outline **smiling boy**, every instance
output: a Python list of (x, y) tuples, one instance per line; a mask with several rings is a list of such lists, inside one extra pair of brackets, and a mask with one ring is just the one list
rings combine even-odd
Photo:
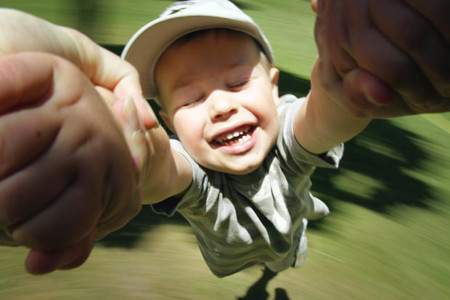
[(161, 115), (167, 125), (176, 133), (184, 147), (194, 160), (202, 166), (215, 171), (236, 174), (246, 174), (256, 169), (262, 162), (274, 144), (279, 125), (277, 116), (278, 94), (277, 85), (279, 71), (262, 60), (267, 60), (259, 50), (256, 43), (248, 36), (239, 32), (221, 29), (198, 32), (172, 45), (161, 57), (156, 67), (155, 75), (159, 96), (164, 107)]
[[(378, 35), (380, 28), (353, 26), (354, 18), (345, 18), (349, 24), (335, 24), (342, 19), (331, 17), (347, 12), (366, 22), (369, 1), (358, 1), (359, 10), (341, 1), (311, 1), (317, 13), (316, 33), (319, 55), (311, 76), (311, 92), (302, 100), (290, 95), (279, 98), (277, 86), (278, 76), (270, 46), (257, 25), (229, 1), (209, 0), (205, 1), (181, 1), (170, 7), (161, 17), (145, 26), (134, 36), (125, 49), (124, 57), (138, 67), (145, 96), (158, 99), (164, 121), (179, 136), (170, 141), (164, 129), (158, 126), (141, 99), (137, 73), (131, 66), (98, 46), (78, 32), (54, 25), (26, 14), (6, 9), (0, 9), (2, 28), (2, 63), (10, 72), (4, 73), (2, 123), (17, 124), (3, 127), (5, 144), (18, 162), (7, 160), (0, 183), (2, 222), (0, 244), (26, 246), (32, 248), (26, 263), (28, 271), (38, 274), (79, 266), (86, 259), (94, 244), (94, 239), (123, 226), (138, 210), (142, 193), (146, 203), (153, 203), (155, 210), (170, 215), (177, 209), (192, 225), (203, 255), (216, 276), (225, 276), (258, 263), (275, 272), (303, 263), (306, 252), (306, 219), (316, 219), (329, 214), (326, 205), (310, 194), (310, 176), (316, 167), (336, 167), (342, 154), (340, 143), (353, 137), (365, 127), (372, 117), (384, 117), (426, 112), (442, 112), (450, 109), (446, 96), (445, 65), (447, 52), (434, 48), (412, 49), (410, 53), (393, 53), (391, 42), (365, 39), (366, 43), (336, 43), (329, 31), (346, 32), (354, 37)], [(67, 91), (75, 87), (79, 91), (92, 91), (71, 96), (71, 104), (83, 103), (84, 113), (67, 114), (67, 108), (42, 119), (42, 112), (67, 99)], [(28, 160), (36, 152), (37, 139), (27, 139), (31, 130), (37, 130), (41, 150), (50, 155), (41, 171), (35, 173), (37, 160)], [(421, 15), (405, 13), (406, 19), (420, 25), (412, 36), (442, 36), (429, 28)], [(448, 24), (439, 20), (447, 3), (441, 0), (439, 10), (423, 9), (442, 33)], [(87, 131), (92, 142), (76, 144), (92, 151), (73, 152), (74, 132)], [(58, 133), (58, 142), (48, 144), (40, 133), (53, 134), (50, 123), (73, 129)], [(67, 173), (66, 165), (79, 170), (69, 185), (47, 179)], [(396, 26), (382, 28), (397, 41), (408, 43)], [(371, 13), (382, 20), (390, 19), (391, 6)], [(23, 179), (27, 177), (30, 184), (46, 191), (36, 194), (36, 189), (23, 189)], [(119, 119), (108, 116), (111, 112), (100, 104), (102, 99), (112, 106)], [(399, 70), (426, 80), (414, 81), (409, 76), (398, 81)], [(402, 2), (402, 12), (410, 12), (412, 7)], [(430, 67), (429, 61), (439, 61), (439, 68)], [(51, 76), (62, 70), (71, 76)], [(52, 87), (52, 93), (42, 93), (42, 87)], [(108, 151), (98, 151), (98, 145), (108, 145)], [(429, 89), (431, 84), (442, 90), (444, 94)], [(31, 108), (16, 105), (17, 101), (29, 104)], [(54, 91), (55, 86), (66, 92), (60, 95)], [(140, 107), (139, 117), (132, 100)], [(123, 128), (116, 127), (120, 118)], [(418, 72), (418, 65), (427, 73)], [(78, 200), (68, 202), (74, 195)], [(398, 98), (414, 94), (412, 98)], [(108, 176), (94, 176), (99, 172)], [(437, 45), (429, 41), (425, 45)], [(30, 104), (37, 101), (39, 107)]]
[(189, 222), (193, 229), (203, 256), (213, 273), (220, 277), (229, 275), (252, 265), (262, 264), (275, 273), (304, 262), (307, 246), (305, 232), (308, 219), (320, 219), (330, 212), (324, 203), (310, 194), (310, 177), (316, 167), (336, 168), (343, 149), (340, 144), (360, 132), (369, 123), (368, 119), (356, 118), (322, 91), (313, 71), (311, 93), (302, 100), (290, 95), (278, 98), (278, 71), (275, 67), (270, 45), (257, 25), (230, 1), (213, 1), (180, 1), (169, 7), (159, 18), (143, 27), (130, 41), (124, 50), (123, 57), (134, 65), (140, 73), (144, 96), (156, 99), (162, 108), (160, 114), (165, 123), (177, 136), (170, 141), (171, 149), (159, 157), (167, 163), (165, 169), (158, 169), (158, 176), (154, 175), (144, 201), (152, 203), (155, 211), (171, 215), (178, 210)]

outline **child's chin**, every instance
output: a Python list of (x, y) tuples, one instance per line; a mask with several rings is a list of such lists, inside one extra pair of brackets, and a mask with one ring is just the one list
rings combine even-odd
[(262, 161), (252, 162), (254, 163), (248, 164), (249, 162), (248, 159), (246, 164), (239, 164), (239, 165), (235, 167), (229, 167), (227, 171), (223, 171), (226, 173), (236, 175), (244, 175), (249, 174), (256, 170), (262, 163)]

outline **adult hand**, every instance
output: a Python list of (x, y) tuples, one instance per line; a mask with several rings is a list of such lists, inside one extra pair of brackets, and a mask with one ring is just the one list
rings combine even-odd
[(426, 1), (412, 0), (401, 1), (397, 0), (337, 0), (333, 1), (320, 0), (311, 2), (317, 14), (315, 34), (321, 60), (320, 66), (323, 70), (321, 77), (324, 86), (334, 95), (339, 95), (339, 101), (349, 108), (355, 115), (369, 115), (375, 117), (386, 117), (417, 113), (443, 112), (450, 110), (450, 60), (448, 56), (450, 48), (450, 24), (448, 17), (450, 10), (450, 2), (443, 0)]
[(130, 98), (134, 100), (141, 119), (147, 129), (157, 126), (157, 119), (142, 95), (138, 74), (134, 67), (111, 52), (99, 46), (83, 34), (73, 29), (55, 25), (44, 20), (17, 10), (0, 8), (0, 52), (0, 56), (25, 51), (45, 52), (61, 56), (74, 64), (90, 79), (93, 84), (111, 91), (116, 95), (116, 101), (114, 105), (116, 112), (120, 112), (126, 100)]
[[(84, 262), (93, 247), (94, 240), (123, 226), (139, 212), (141, 206), (138, 175), (125, 139), (121, 126), (88, 78), (75, 66), (58, 56), (33, 52), (25, 52), (0, 57), (0, 185), (0, 228), (4, 229), (1, 240), (8, 244), (22, 245), (32, 249), (25, 265), (31, 273), (44, 273), (62, 268), (73, 268)], [(136, 130), (142, 130), (139, 124), (132, 124)]]

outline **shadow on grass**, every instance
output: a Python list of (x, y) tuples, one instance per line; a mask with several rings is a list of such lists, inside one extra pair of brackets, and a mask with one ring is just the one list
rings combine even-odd
[[(273, 272), (267, 268), (265, 268), (261, 277), (247, 290), (246, 295), (237, 298), (237, 300), (252, 300), (256, 299), (261, 300), (265, 300), (269, 299), (269, 294), (267, 291), (267, 287), (270, 281), (277, 276), (277, 273)], [(285, 289), (281, 288), (275, 288), (275, 300), (288, 300), (290, 299)]]
[[(427, 158), (427, 152), (421, 147), (419, 137), (413, 133), (399, 127), (387, 120), (374, 120), (361, 135), (346, 144), (345, 156), (341, 163), (340, 171), (318, 169), (313, 176), (313, 189), (332, 209), (340, 200), (357, 204), (380, 213), (388, 213), (390, 207), (398, 203), (422, 207), (427, 207), (427, 202), (431, 197), (431, 190), (426, 184), (413, 177), (413, 173), (421, 172), (421, 165)], [(141, 213), (125, 227), (106, 238), (100, 243), (105, 246), (116, 247), (133, 247), (140, 237), (141, 233), (154, 229), (161, 223), (173, 223), (189, 225), (180, 215), (169, 218), (153, 213), (150, 207), (144, 207)], [(310, 88), (310, 81), (281, 70), (280, 79), (280, 95), (290, 93), (299, 96), (303, 96), (307, 94)], [(112, 52), (120, 53), (122, 46), (107, 46)], [(341, 185), (343, 175), (345, 178), (346, 185)], [(312, 222), (310, 227), (317, 228), (317, 224)]]
[[(432, 195), (430, 187), (425, 183), (415, 178), (412, 174), (421, 172), (422, 165), (427, 159), (427, 154), (419, 144), (419, 137), (413, 133), (398, 127), (386, 120), (374, 120), (363, 133), (353, 140), (346, 143), (345, 155), (340, 167), (342, 173), (350, 174), (347, 185), (343, 188), (335, 178), (338, 174), (325, 170), (317, 170), (312, 178), (313, 184), (313, 190), (318, 191), (331, 207), (335, 201), (344, 201), (354, 203), (380, 213), (389, 213), (389, 209), (398, 204), (403, 204), (425, 208), (429, 207), (428, 202)], [(364, 191), (359, 188), (365, 186)], [(330, 186), (332, 191), (329, 195)], [(354, 189), (349, 188), (350, 184)]]
[[(413, 177), (413, 173), (421, 173), (422, 165), (427, 159), (427, 153), (420, 143), (422, 138), (412, 132), (399, 127), (393, 122), (386, 120), (374, 120), (369, 125), (360, 135), (345, 144), (345, 154), (339, 168), (342, 172), (323, 169), (317, 169), (312, 177), (313, 191), (317, 191), (323, 199), (331, 208), (336, 201), (342, 201), (354, 203), (380, 213), (389, 213), (389, 208), (397, 204), (405, 204), (424, 208), (429, 207), (427, 203), (431, 197), (431, 189), (427, 184)], [(291, 93), (299, 96), (306, 95), (310, 88), (310, 81), (300, 78), (293, 74), (282, 71), (280, 75), (280, 95)], [(346, 179), (347, 183), (343, 188), (337, 178), (343, 172), (354, 175)]]

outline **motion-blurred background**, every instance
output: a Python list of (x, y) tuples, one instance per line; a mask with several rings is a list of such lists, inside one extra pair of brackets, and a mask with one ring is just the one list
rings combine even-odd
[[(262, 277), (261, 269), (256, 267), (223, 279), (215, 278), (208, 270), (197, 247), (189, 226), (180, 216), (167, 218), (156, 215), (148, 207), (125, 228), (98, 243), (87, 263), (78, 269), (37, 277), (26, 274), (23, 264), (27, 250), (18, 248), (0, 248), (0, 299), (287, 299), (450, 299), (450, 113), (374, 121), (362, 135), (347, 144), (345, 157), (339, 171), (318, 170), (313, 179), (313, 192), (330, 206), (332, 214), (322, 221), (311, 223), (309, 231), (309, 257), (303, 268), (287, 270), (271, 280)], [(33, 14), (55, 23), (79, 29), (97, 42), (118, 53), (134, 32), (144, 24), (157, 16), (172, 1), (162, 0), (0, 0), (0, 7), (16, 8)], [(252, 0), (233, 1), (260, 24), (273, 46), (277, 64), (282, 72), (280, 87), (282, 93), (307, 94), (309, 87), (309, 74), (316, 52), (313, 35), (314, 15), (307, 0)]]

